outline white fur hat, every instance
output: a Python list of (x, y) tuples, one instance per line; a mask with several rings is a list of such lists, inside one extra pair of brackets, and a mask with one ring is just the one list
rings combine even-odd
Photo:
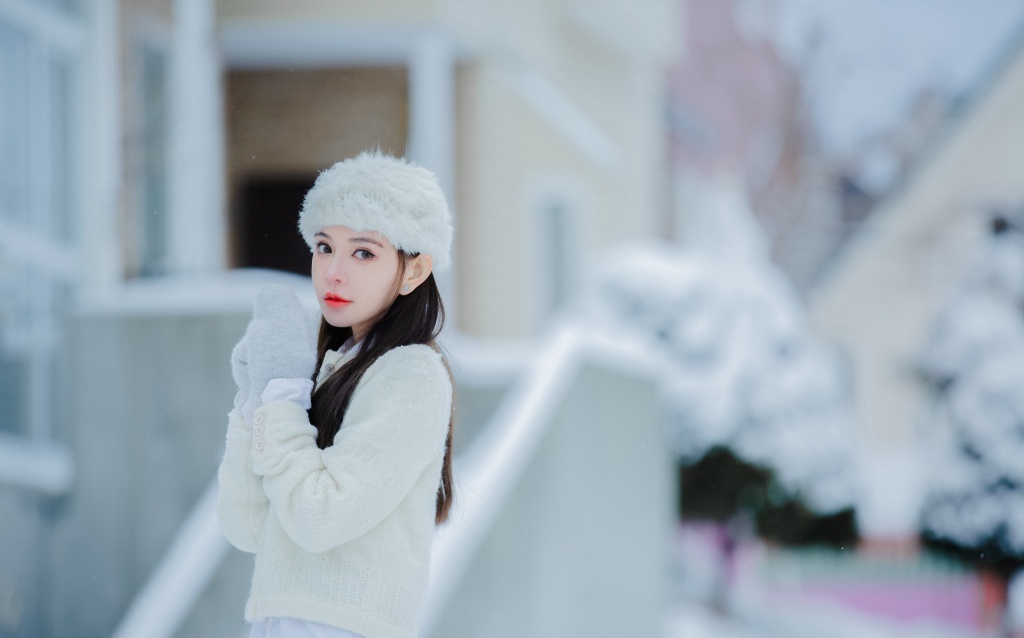
[(409, 253), (429, 254), (432, 258), (434, 272), (446, 271), (450, 264), (450, 249), (453, 231), (451, 217), (444, 195), (433, 173), (403, 158), (395, 158), (376, 151), (368, 151), (335, 164), (321, 173), (305, 197), (299, 219), (299, 231), (311, 249), (315, 246), (314, 234), (327, 226), (340, 225), (356, 230), (376, 231), (382, 234), (397, 248)]

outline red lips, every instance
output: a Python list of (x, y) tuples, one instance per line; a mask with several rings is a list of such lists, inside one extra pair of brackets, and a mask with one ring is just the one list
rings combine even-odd
[(324, 296), (324, 300), (327, 305), (333, 307), (337, 307), (342, 306), (346, 304), (351, 303), (351, 301), (333, 293), (328, 292)]

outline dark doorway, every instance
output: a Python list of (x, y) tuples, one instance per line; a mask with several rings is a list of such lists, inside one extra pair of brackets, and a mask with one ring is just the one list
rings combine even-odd
[(238, 233), (236, 243), (236, 263), (238, 267), (266, 268), (291, 272), (309, 276), (311, 253), (298, 231), (298, 215), (306, 192), (312, 187), (315, 176), (305, 177), (291, 177), (253, 178), (244, 183), (238, 193), (234, 227)]

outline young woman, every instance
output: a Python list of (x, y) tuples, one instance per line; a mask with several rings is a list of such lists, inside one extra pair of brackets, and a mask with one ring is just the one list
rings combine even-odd
[(448, 266), (452, 231), (450, 213), (433, 174), (406, 161), (371, 152), (340, 162), (321, 174), (306, 196), (300, 216), (300, 232), (313, 251), (312, 278), (322, 315), (317, 336), (295, 295), (282, 285), (263, 288), (257, 298), (252, 321), (232, 355), (232, 372), (239, 389), (229, 419), (226, 448), (219, 472), (218, 518), (226, 537), (238, 548), (257, 555), (245, 617), (252, 625), (251, 637), (412, 638), (417, 634), (417, 612), (426, 591), (433, 527), (446, 519), (451, 503), (452, 386), (448, 369), (435, 343), (445, 315), (433, 273)]

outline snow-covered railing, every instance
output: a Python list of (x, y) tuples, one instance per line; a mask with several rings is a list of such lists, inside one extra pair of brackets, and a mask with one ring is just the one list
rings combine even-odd
[(431, 560), (431, 581), (421, 620), (421, 631), (425, 637), (433, 634), (447, 605), (494, 520), (534, 454), (555, 410), (583, 361), (610, 361), (615, 369), (649, 377), (658, 365), (644, 349), (593, 331), (579, 324), (566, 322), (559, 325), (538, 348), (538, 354), (516, 387), (507, 395), (490, 421), (466, 452), (455, 460), (455, 475), (458, 489), (457, 508), (448, 524), (440, 530), (434, 544)]
[(229, 549), (229, 545), (218, 525), (216, 513), (218, 483), (216, 477), (207, 488), (179, 530), (169, 549), (154, 571), (149, 580), (134, 600), (112, 638), (169, 638), (177, 634), (199, 596), (221, 564)]

